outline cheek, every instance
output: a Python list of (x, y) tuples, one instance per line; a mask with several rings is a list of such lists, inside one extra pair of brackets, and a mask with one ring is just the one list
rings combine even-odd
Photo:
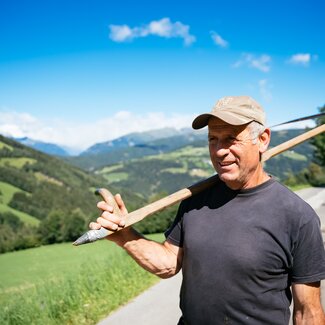
[(209, 153), (211, 161), (214, 162), (216, 156), (214, 151), (213, 148), (212, 149), (209, 145)]
[(255, 149), (257, 148), (250, 148), (250, 150), (246, 150), (238, 154), (239, 160), (240, 165), (246, 169), (248, 169), (255, 168), (255, 167), (259, 162), (259, 152)]
[(212, 164), (212, 165), (214, 168), (215, 170), (217, 167), (217, 163), (215, 155), (211, 152), (210, 153), (210, 160)]

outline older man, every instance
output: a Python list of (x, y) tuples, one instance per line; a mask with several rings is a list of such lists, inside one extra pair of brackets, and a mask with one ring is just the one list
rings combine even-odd
[[(212, 163), (219, 176), (219, 180), (216, 185), (182, 202), (173, 224), (166, 232), (166, 241), (162, 244), (147, 240), (132, 228), (127, 228), (107, 237), (123, 248), (145, 269), (163, 278), (172, 277), (182, 268), (183, 280), (180, 296), (180, 305), (183, 316), (178, 324), (288, 324), (290, 314), (289, 307), (293, 294), (294, 306), (294, 319), (296, 324), (325, 324), (325, 319), (320, 300), (320, 280), (325, 278), (325, 255), (320, 228), (319, 219), (313, 210), (301, 199), (268, 175), (263, 169), (261, 157), (266, 150), (270, 140), (270, 130), (265, 127), (265, 115), (261, 106), (251, 98), (246, 96), (235, 96), (221, 98), (213, 108), (212, 112), (200, 115), (193, 122), (193, 129), (199, 129), (208, 125), (209, 150)], [(123, 221), (113, 213), (112, 207), (104, 202), (99, 202), (98, 207), (103, 211), (96, 223), (91, 223), (90, 227), (95, 230), (102, 226), (112, 230), (124, 225)], [(128, 213), (119, 194), (116, 199), (123, 213)]]

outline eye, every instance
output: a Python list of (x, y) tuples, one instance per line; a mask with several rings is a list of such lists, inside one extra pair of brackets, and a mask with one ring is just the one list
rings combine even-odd
[(209, 144), (215, 144), (217, 141), (218, 140), (214, 137), (208, 137), (208, 140)]
[(229, 143), (233, 143), (237, 141), (237, 138), (233, 136), (228, 136), (227, 139), (228, 144)]

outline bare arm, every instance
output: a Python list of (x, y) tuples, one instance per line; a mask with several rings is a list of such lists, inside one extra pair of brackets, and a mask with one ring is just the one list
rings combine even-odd
[(325, 316), (322, 307), (320, 299), (320, 282), (314, 282), (316, 283), (302, 284), (293, 284), (292, 289), (294, 305), (293, 316), (293, 321), (295, 325), (325, 325)]
[[(108, 236), (107, 239), (114, 242), (121, 247), (125, 249), (132, 258), (142, 267), (148, 271), (162, 278), (167, 278), (173, 276), (180, 270), (182, 262), (183, 253), (183, 249), (166, 241), (163, 244), (153, 241), (147, 239), (132, 228), (130, 227), (119, 231), (115, 234)], [(113, 213), (112, 207), (103, 201), (97, 205), (103, 212), (96, 222), (90, 223), (90, 229), (99, 229), (100, 227), (104, 227), (110, 230), (116, 230), (117, 226), (124, 226), (122, 219)], [(120, 195), (116, 195), (115, 199), (123, 215), (128, 213), (123, 201)]]

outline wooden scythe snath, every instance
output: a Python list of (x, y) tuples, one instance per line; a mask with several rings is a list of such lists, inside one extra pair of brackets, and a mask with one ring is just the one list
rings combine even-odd
[[(176, 192), (154, 202), (132, 212), (123, 217), (120, 212), (113, 195), (106, 189), (102, 188), (97, 190), (97, 194), (100, 194), (105, 201), (114, 206), (114, 213), (122, 216), (125, 221), (125, 227), (131, 226), (147, 217), (179, 202), (190, 197), (195, 194), (200, 192), (212, 186), (217, 180), (219, 176), (215, 175), (206, 179), (187, 188), (184, 188)], [(325, 123), (281, 144), (270, 149), (263, 154), (262, 161), (264, 162), (273, 157), (323, 132), (325, 132)], [(90, 230), (78, 239), (74, 244), (76, 246), (103, 238), (111, 234), (117, 232), (115, 231), (110, 231), (102, 227), (100, 230)], [(117, 230), (118, 231), (124, 228), (118, 228)]]

